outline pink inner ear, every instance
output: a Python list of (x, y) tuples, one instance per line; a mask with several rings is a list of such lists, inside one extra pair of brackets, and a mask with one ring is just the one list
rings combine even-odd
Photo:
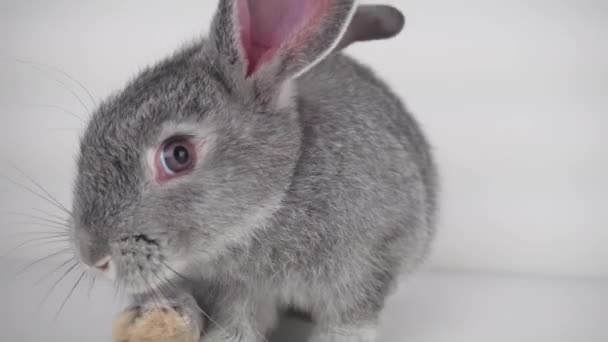
[(263, 65), (271, 61), (280, 47), (287, 43), (291, 46), (297, 46), (297, 42), (291, 42), (292, 38), (297, 40), (302, 32), (312, 30), (311, 26), (320, 15), (331, 2), (327, 0), (238, 0), (238, 18), (241, 31), (241, 41), (246, 54), (248, 65), (247, 77), (251, 75)]

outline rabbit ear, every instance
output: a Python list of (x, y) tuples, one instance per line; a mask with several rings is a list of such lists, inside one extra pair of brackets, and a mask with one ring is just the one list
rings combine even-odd
[(403, 29), (405, 25), (405, 16), (396, 8), (385, 5), (360, 5), (355, 14), (340, 42), (335, 50), (341, 50), (356, 42), (361, 42), (365, 41), (386, 39), (391, 38), (399, 34)]
[(303, 73), (329, 54), (338, 43), (355, 11), (355, 0), (221, 0), (211, 32), (211, 39), (217, 51), (220, 63), (227, 67), (234, 81), (254, 81), (261, 92), (269, 92), (286, 81)]

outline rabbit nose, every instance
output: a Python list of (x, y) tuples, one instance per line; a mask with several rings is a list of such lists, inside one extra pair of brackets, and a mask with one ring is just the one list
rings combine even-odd
[(93, 266), (106, 277), (110, 280), (114, 281), (117, 277), (117, 268), (114, 262), (113, 261), (111, 256), (108, 256), (101, 259), (97, 262)]
[(112, 258), (109, 256), (108, 256), (95, 263), (95, 267), (102, 272), (106, 272), (109, 270), (110, 270)]
[(96, 265), (103, 265), (103, 263), (100, 264), (101, 261), (107, 259), (110, 254), (109, 245), (102, 239), (91, 234), (83, 229), (77, 230), (75, 235), (78, 248), (77, 248), (79, 256), (82, 262), (90, 266), (100, 268)]

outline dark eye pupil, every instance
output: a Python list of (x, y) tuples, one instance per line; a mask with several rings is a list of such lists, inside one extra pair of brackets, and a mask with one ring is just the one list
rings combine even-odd
[(194, 146), (191, 145), (187, 139), (178, 139), (180, 140), (168, 141), (163, 147), (160, 156), (162, 164), (165, 170), (170, 173), (182, 173), (191, 169), (194, 163)]
[(182, 164), (187, 164), (189, 161), (190, 155), (189, 157), (189, 152), (187, 148), (183, 146), (176, 146), (173, 152), (173, 157), (177, 163)]

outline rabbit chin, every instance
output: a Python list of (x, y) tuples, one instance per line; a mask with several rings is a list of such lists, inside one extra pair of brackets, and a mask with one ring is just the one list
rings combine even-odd
[(115, 279), (110, 279), (116, 288), (120, 291), (124, 291), (130, 295), (138, 295), (151, 294), (163, 297), (166, 294), (174, 290), (173, 288), (177, 278), (173, 275), (167, 272), (144, 272), (140, 273), (120, 276), (120, 274)]

